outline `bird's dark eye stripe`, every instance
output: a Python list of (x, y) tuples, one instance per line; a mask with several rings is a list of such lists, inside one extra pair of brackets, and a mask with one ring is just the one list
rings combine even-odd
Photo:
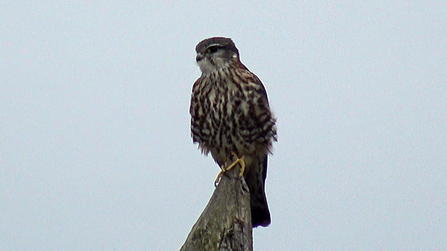
[(210, 46), (208, 50), (212, 53), (216, 52), (220, 47), (218, 46), (211, 46), (211, 48)]

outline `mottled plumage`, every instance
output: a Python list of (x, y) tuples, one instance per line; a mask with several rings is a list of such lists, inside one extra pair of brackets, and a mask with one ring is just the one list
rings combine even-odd
[(198, 142), (201, 150), (206, 154), (210, 153), (219, 166), (225, 165), (226, 167), (234, 161), (232, 153), (236, 153), (238, 157), (244, 157), (246, 166), (244, 176), (250, 191), (252, 218), (253, 227), (260, 226), (266, 226), (270, 224), (270, 216), (264, 190), (267, 168), (267, 158), (272, 145), (272, 141), (276, 139), (275, 119), (270, 111), (266, 91), (258, 77), (251, 72), (240, 62), (238, 49), (230, 38), (214, 37), (202, 41), (196, 46), (197, 60), (203, 75), (194, 84), (192, 92), (190, 111), (191, 117), (191, 130), (194, 143)]

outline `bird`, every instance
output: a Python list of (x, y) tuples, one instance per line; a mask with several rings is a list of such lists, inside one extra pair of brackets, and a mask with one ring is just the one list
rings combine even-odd
[(221, 37), (214, 37), (205, 39), (197, 44), (196, 49), (197, 54), (196, 60), (202, 74), (193, 84), (190, 107), (191, 123), (191, 134), (193, 143), (197, 143), (203, 154), (208, 155), (210, 152), (214, 160), (220, 166), (221, 170), (215, 184), (221, 175), (236, 165), (240, 164), (240, 177), (243, 175), (250, 192), (250, 204), (253, 228), (260, 226), (265, 227), (272, 223), (265, 193), (265, 183), (267, 172), (267, 163), (268, 155), (272, 153), (272, 143), (277, 140), (276, 120), (269, 106), (266, 90), (260, 79), (241, 62), (239, 52), (231, 38)]

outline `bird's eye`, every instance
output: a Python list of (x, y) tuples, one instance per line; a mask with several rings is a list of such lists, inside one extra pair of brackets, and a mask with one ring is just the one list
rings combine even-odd
[(217, 46), (213, 46), (209, 48), (209, 50), (211, 53), (215, 53), (219, 48)]

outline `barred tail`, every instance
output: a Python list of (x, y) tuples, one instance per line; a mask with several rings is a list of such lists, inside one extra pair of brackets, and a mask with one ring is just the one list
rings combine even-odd
[(246, 174), (245, 180), (250, 191), (250, 202), (252, 218), (252, 228), (256, 227), (261, 226), (265, 227), (269, 225), (271, 221), (267, 202), (265, 194), (265, 182), (267, 170), (267, 155), (263, 158), (261, 158), (253, 164), (253, 168), (251, 168), (250, 172)]

